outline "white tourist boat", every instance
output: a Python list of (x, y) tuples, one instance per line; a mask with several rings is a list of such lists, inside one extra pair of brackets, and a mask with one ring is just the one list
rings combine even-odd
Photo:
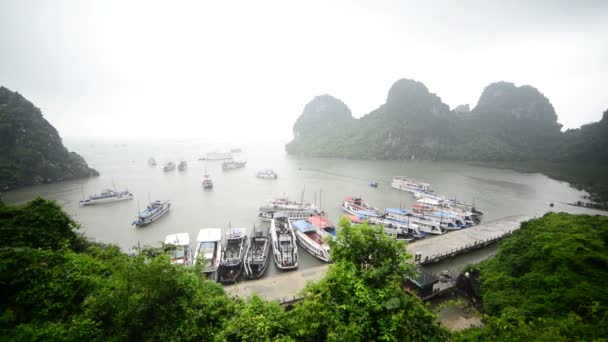
[(201, 180), (203, 188), (206, 189), (212, 189), (213, 187), (213, 183), (211, 179), (209, 174), (205, 171), (205, 173), (202, 178)]
[(399, 176), (397, 176), (392, 179), (391, 187), (396, 189), (413, 193), (420, 192), (431, 192), (430, 184), (416, 181), (414, 180)]
[(192, 264), (192, 252), (190, 246), (190, 237), (188, 233), (179, 233), (175, 234), (167, 235), (165, 239), (165, 245), (172, 245), (177, 248), (172, 252), (171, 257), (171, 263), (176, 265), (191, 266)]
[(235, 283), (242, 273), (244, 265), (244, 260), (249, 241), (246, 234), (247, 232), (247, 228), (229, 228), (225, 235), (225, 242), (222, 255), (218, 269), (218, 281), (221, 283)]
[(278, 177), (278, 176), (273, 170), (269, 169), (264, 169), (256, 172), (256, 176), (257, 178), (268, 179), (277, 179)]
[(409, 215), (405, 209), (397, 208), (386, 208), (385, 220), (408, 224), (408, 226), (413, 224), (416, 225), (421, 232), (438, 235), (444, 234), (445, 230), (439, 223), (432, 221)]
[(245, 167), (247, 162), (242, 162), (230, 160), (231, 161), (226, 161), (222, 163), (222, 170), (225, 171), (232, 170)]
[(233, 159), (233, 155), (231, 153), (215, 152), (209, 152), (211, 153), (207, 153), (205, 157), (199, 158), (199, 160), (226, 160)]
[(425, 207), (429, 208), (433, 208), (440, 211), (444, 213), (456, 215), (462, 218), (463, 221), (469, 221), (474, 223), (472, 224), (479, 224), (481, 221), (481, 217), (478, 213), (466, 210), (458, 209), (443, 202), (439, 202), (435, 200), (423, 198), (418, 200), (419, 204)]
[(330, 247), (327, 241), (328, 238), (335, 237), (336, 231), (335, 225), (331, 221), (324, 217), (320, 216), (314, 216), (304, 220), (289, 220), (289, 223), (296, 235), (297, 241), (300, 245), (312, 255), (325, 262), (330, 262)]
[(286, 211), (309, 210), (317, 210), (316, 206), (312, 204), (308, 203), (304, 203), (290, 200), (286, 197), (279, 197), (271, 200), (267, 202), (259, 208), (259, 212), (271, 212)]
[(87, 199), (84, 199), (79, 202), (80, 206), (86, 206), (100, 204), (122, 201), (126, 200), (130, 200), (134, 198), (133, 194), (127, 190), (119, 191), (109, 189), (105, 189), (99, 194), (90, 195)]
[(163, 167), (163, 171), (165, 172), (169, 172), (175, 170), (176, 166), (174, 162), (169, 162)]
[(206, 228), (200, 230), (197, 237), (197, 242), (193, 264), (195, 265), (199, 262), (203, 263), (202, 268), (203, 272), (210, 278), (217, 281), (217, 273), (222, 254), (222, 228)]
[(284, 216), (275, 215), (271, 222), (270, 231), (272, 246), (273, 259), (277, 267), (282, 270), (290, 270), (297, 269), (298, 265), (298, 249), (296, 241), (296, 236), (294, 231), (290, 226), (288, 218)]
[(260, 220), (266, 222), (270, 222), (274, 218), (275, 214), (278, 215), (287, 216), (289, 220), (300, 219), (306, 219), (312, 216), (315, 216), (321, 214), (317, 211), (312, 209), (305, 209), (303, 210), (287, 210), (274, 212), (268, 211), (260, 212), (258, 216)]
[(416, 205), (412, 207), (411, 214), (415, 216), (418, 216), (424, 219), (432, 220), (440, 223), (442, 227), (451, 230), (469, 227), (475, 225), (475, 222), (471, 220), (467, 220), (465, 215), (458, 214), (431, 207), (420, 205)]
[(359, 197), (348, 197), (344, 199), (341, 207), (344, 211), (348, 213), (362, 218), (375, 217), (380, 217), (384, 214), (380, 210), (372, 206), (367, 204)]
[[(413, 238), (418, 239), (424, 238), (426, 235), (426, 233), (420, 231), (419, 226), (412, 222), (401, 222), (387, 219), (383, 217), (371, 217), (366, 220), (371, 224), (382, 226), (384, 231), (389, 235), (394, 237), (397, 239), (406, 240), (408, 241)], [(358, 223), (364, 220), (354, 215), (349, 216), (351, 222)]]
[(155, 200), (157, 201), (150, 202), (148, 206), (142, 211), (138, 213), (138, 218), (131, 224), (137, 226), (144, 226), (149, 224), (157, 220), (164, 215), (170, 210), (171, 205), (170, 201), (166, 200)]
[(250, 239), (245, 256), (244, 269), (245, 277), (249, 279), (257, 279), (263, 276), (267, 268), (272, 243), (271, 238), (269, 233), (265, 233), (262, 231), (256, 231), (254, 226), (254, 231)]

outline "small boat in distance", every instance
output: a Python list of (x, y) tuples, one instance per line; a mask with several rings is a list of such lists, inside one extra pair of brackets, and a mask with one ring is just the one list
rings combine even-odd
[(192, 264), (192, 252), (190, 248), (190, 238), (188, 233), (180, 233), (176, 234), (167, 235), (165, 239), (165, 245), (172, 245), (177, 248), (172, 252), (171, 257), (171, 263), (176, 265), (180, 265), (189, 266)]
[(185, 171), (187, 169), (187, 165), (188, 166), (186, 161), (180, 161), (180, 163), (178, 165), (178, 170), (181, 171)]
[(90, 195), (87, 199), (82, 200), (79, 202), (80, 206), (86, 206), (114, 202), (126, 200), (130, 200), (134, 198), (133, 194), (127, 190), (119, 191), (109, 189), (105, 189), (99, 194)]
[(404, 177), (398, 176), (393, 178), (391, 185), (391, 187), (396, 189), (413, 193), (421, 192), (422, 193), (428, 193), (432, 192), (431, 187), (430, 189), (430, 184), (416, 181)]
[(277, 179), (278, 177), (278, 176), (273, 170), (269, 169), (265, 169), (256, 172), (256, 176), (257, 178), (268, 179)]
[(163, 167), (163, 171), (166, 172), (172, 171), (175, 170), (176, 166), (175, 163), (171, 162), (169, 162)]
[(217, 280), (217, 272), (222, 254), (222, 246), (221, 242), (222, 236), (222, 228), (206, 228), (200, 230), (197, 237), (197, 245), (195, 249), (195, 257), (193, 263), (195, 265), (199, 262), (204, 263), (201, 267), (202, 271), (212, 280)]
[(287, 217), (285, 216), (275, 215), (271, 222), (270, 232), (273, 250), (273, 258), (276, 266), (282, 270), (293, 270), (298, 268), (298, 251), (295, 233), (290, 225)]
[(225, 237), (226, 242), (218, 270), (218, 281), (221, 283), (236, 283), (243, 270), (244, 263), (244, 259), (249, 241), (247, 237), (245, 228), (230, 228)]
[(266, 234), (262, 231), (256, 231), (254, 226), (254, 232), (250, 239), (245, 258), (244, 269), (245, 277), (249, 279), (257, 279), (263, 276), (267, 268), (271, 246), (271, 238), (269, 233)]
[(378, 187), (378, 183), (375, 181), (371, 181), (370, 184), (370, 186), (376, 188)]
[(171, 205), (168, 200), (157, 200), (150, 203), (143, 211), (139, 212), (138, 217), (132, 224), (139, 227), (147, 225), (157, 220), (164, 215), (170, 210)]
[(206, 171), (202, 178), (202, 185), (204, 189), (212, 189), (213, 187), (213, 183), (208, 173)]
[(151, 166), (156, 166), (157, 164), (156, 160), (154, 159), (156, 158), (150, 157), (148, 161), (148, 165)]
[(232, 159), (233, 157), (231, 153), (226, 153), (214, 152), (210, 152), (212, 153), (207, 153), (205, 157), (202, 157), (198, 159), (200, 160), (225, 160)]
[(226, 161), (222, 163), (222, 170), (227, 171), (245, 167), (246, 166), (246, 162), (239, 162), (231, 160), (230, 161)]

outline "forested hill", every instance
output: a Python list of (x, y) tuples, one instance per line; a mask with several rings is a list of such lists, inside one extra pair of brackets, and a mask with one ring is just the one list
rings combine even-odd
[(74, 152), (70, 152), (65, 148), (57, 131), (42, 115), (41, 111), (21, 95), (4, 87), (0, 87), (0, 190), (6, 190), (23, 186), (97, 175), (97, 171), (90, 168), (82, 157)]

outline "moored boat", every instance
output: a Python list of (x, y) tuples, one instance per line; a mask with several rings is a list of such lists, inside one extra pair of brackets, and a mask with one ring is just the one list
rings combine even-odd
[(432, 221), (409, 215), (405, 209), (397, 208), (386, 208), (385, 220), (389, 222), (391, 221), (399, 223), (403, 223), (409, 225), (413, 225), (417, 226), (420, 231), (426, 233), (440, 235), (445, 233), (445, 229), (437, 222)]
[(180, 233), (176, 234), (167, 235), (165, 239), (165, 245), (171, 245), (175, 246), (175, 250), (171, 254), (171, 263), (178, 265), (190, 266), (192, 263), (192, 252), (190, 248), (190, 237), (188, 233)]
[(246, 166), (246, 162), (242, 162), (230, 160), (231, 161), (226, 161), (222, 163), (222, 170), (226, 171), (228, 170), (232, 170), (245, 167)]
[(288, 218), (285, 216), (275, 215), (271, 222), (270, 232), (273, 251), (273, 259), (277, 267), (282, 270), (292, 270), (298, 268), (298, 251), (295, 232), (290, 226)]
[(269, 233), (265, 233), (262, 231), (255, 231), (254, 227), (254, 232), (250, 239), (245, 258), (244, 269), (244, 274), (247, 279), (257, 279), (263, 276), (267, 268), (269, 257), (269, 253), (271, 249), (271, 238)]
[(86, 206), (100, 204), (108, 203), (126, 200), (130, 200), (134, 198), (133, 194), (127, 190), (119, 191), (109, 189), (105, 189), (99, 194), (90, 195), (87, 199), (82, 200), (79, 202), (80, 206)]
[(290, 200), (286, 197), (279, 197), (271, 200), (266, 203), (259, 208), (259, 212), (274, 212), (281, 211), (304, 210), (316, 210), (316, 208), (313, 204), (307, 203), (303, 203), (295, 201)]
[(169, 162), (163, 167), (163, 171), (167, 172), (175, 170), (176, 166), (175, 163), (171, 162)]
[(431, 192), (430, 184), (416, 181), (401, 176), (397, 176), (392, 179), (391, 187), (396, 189), (413, 193), (420, 192), (424, 193), (427, 192)]
[(297, 242), (312, 255), (325, 262), (330, 262), (330, 248), (328, 243), (326, 240), (331, 236), (335, 236), (336, 233), (335, 226), (331, 221), (324, 217), (320, 216), (314, 216), (304, 220), (289, 220), (290, 225), (296, 234)]
[(268, 179), (277, 179), (278, 177), (278, 176), (273, 170), (269, 169), (264, 169), (256, 172), (256, 176), (257, 178)]
[(286, 210), (274, 212), (270, 211), (266, 211), (260, 212), (258, 216), (262, 221), (269, 222), (272, 220), (275, 215), (279, 215), (286, 216), (290, 219), (304, 219), (321, 214), (317, 211), (312, 209), (305, 209), (303, 210)]
[(157, 220), (164, 215), (170, 210), (171, 205), (168, 200), (157, 200), (152, 202), (142, 211), (138, 213), (138, 218), (131, 224), (137, 226), (144, 226), (149, 224)]
[(375, 208), (372, 206), (367, 204), (359, 197), (346, 197), (343, 202), (341, 208), (349, 214), (356, 215), (363, 218), (372, 217), (380, 217), (384, 214), (380, 210)]
[(178, 165), (178, 170), (181, 171), (185, 171), (187, 169), (187, 165), (188, 166), (186, 161), (180, 161), (180, 163)]
[(195, 249), (195, 256), (193, 264), (202, 263), (201, 268), (204, 273), (212, 280), (217, 280), (217, 272), (220, 262), (222, 254), (222, 245), (221, 241), (222, 237), (222, 228), (206, 228), (200, 230), (197, 237), (197, 245)]
[(202, 185), (204, 189), (212, 189), (213, 187), (213, 183), (211, 179), (209, 174), (206, 171), (202, 178)]
[(249, 241), (248, 241), (245, 228), (230, 228), (228, 232), (225, 235), (225, 243), (222, 256), (218, 270), (218, 281), (222, 283), (235, 283), (241, 275), (244, 267), (244, 259)]
[(148, 161), (148, 165), (152, 166), (156, 166), (157, 164), (156, 160), (154, 159), (156, 158), (150, 157)]

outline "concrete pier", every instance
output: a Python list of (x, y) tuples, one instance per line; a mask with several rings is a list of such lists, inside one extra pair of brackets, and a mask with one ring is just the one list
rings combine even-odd
[[(524, 216), (512, 216), (468, 228), (450, 232), (446, 234), (437, 236), (428, 236), (424, 240), (419, 240), (407, 245), (407, 250), (412, 254), (421, 253), (421, 263), (426, 264), (434, 262), (476, 249), (497, 241), (520, 227), (520, 223), (531, 218)], [(322, 279), (330, 265), (321, 265), (316, 267), (281, 273), (275, 276), (249, 281), (243, 281), (235, 285), (225, 286), (226, 291), (231, 295), (245, 298), (255, 294), (266, 300), (276, 300), (282, 303), (289, 303), (298, 299), (299, 294), (309, 281), (316, 281)], [(300, 252), (307, 253), (302, 248)]]

